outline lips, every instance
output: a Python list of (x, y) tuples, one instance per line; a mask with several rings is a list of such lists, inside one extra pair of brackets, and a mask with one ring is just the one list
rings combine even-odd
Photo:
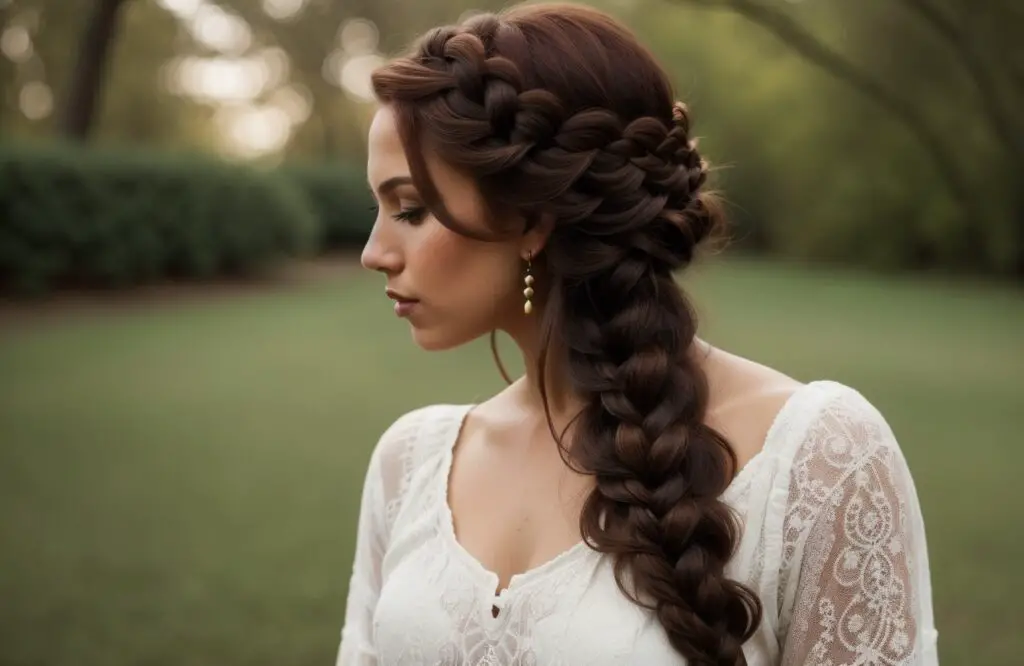
[(397, 302), (414, 302), (418, 300), (405, 295), (398, 291), (389, 287), (385, 289), (385, 293), (388, 298)]
[(419, 301), (416, 299), (408, 297), (388, 287), (385, 291), (388, 298), (394, 301), (394, 309), (396, 314), (400, 317), (407, 317), (412, 313)]

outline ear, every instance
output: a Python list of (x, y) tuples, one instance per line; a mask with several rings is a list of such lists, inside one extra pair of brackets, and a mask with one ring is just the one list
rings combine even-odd
[(536, 257), (544, 248), (555, 226), (555, 220), (554, 215), (547, 213), (542, 213), (537, 217), (535, 222), (524, 232), (520, 244), (520, 254), (524, 259), (530, 256)]

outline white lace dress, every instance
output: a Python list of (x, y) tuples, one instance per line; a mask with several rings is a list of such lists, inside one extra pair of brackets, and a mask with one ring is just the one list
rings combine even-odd
[[(856, 391), (839, 383), (821, 381), (802, 386), (786, 403), (770, 429), (762, 451), (743, 468), (723, 496), (743, 520), (743, 536), (726, 574), (756, 590), (764, 606), (763, 623), (743, 649), (750, 666), (933, 665), (938, 663), (924, 525), (913, 481), (894, 435), (879, 412)], [(434, 405), (404, 415), (384, 433), (372, 456), (363, 492), (355, 556), (338, 658), (338, 666), (596, 666), (684, 664), (653, 615), (628, 601), (617, 588), (610, 559), (580, 544), (543, 565), (512, 578), (508, 588), (495, 597), (498, 580), (456, 542), (446, 496), (452, 449), (469, 405)]]

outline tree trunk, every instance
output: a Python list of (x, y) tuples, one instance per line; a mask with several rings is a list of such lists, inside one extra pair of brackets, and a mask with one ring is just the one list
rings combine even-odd
[[(16, 64), (7, 58), (0, 56), (0, 137), (4, 134), (5, 122), (9, 116), (17, 114), (18, 102), (15, 88), (16, 78)], [(0, 4), (0, 26), (8, 26), (10, 17), (14, 14), (9, 4)]]
[(98, 104), (111, 46), (115, 40), (118, 27), (118, 17), (125, 0), (95, 0), (92, 10), (86, 21), (78, 46), (77, 55), (61, 120), (62, 134), (69, 138), (82, 141), (87, 139), (92, 128), (96, 108)]

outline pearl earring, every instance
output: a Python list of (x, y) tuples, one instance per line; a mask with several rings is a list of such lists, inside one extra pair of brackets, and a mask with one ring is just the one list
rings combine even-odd
[(533, 286), (534, 282), (534, 277), (532, 274), (532, 253), (528, 253), (524, 279), (525, 286), (523, 293), (525, 298), (524, 309), (524, 313), (528, 315), (532, 312), (533, 308), (532, 299), (534, 292)]

